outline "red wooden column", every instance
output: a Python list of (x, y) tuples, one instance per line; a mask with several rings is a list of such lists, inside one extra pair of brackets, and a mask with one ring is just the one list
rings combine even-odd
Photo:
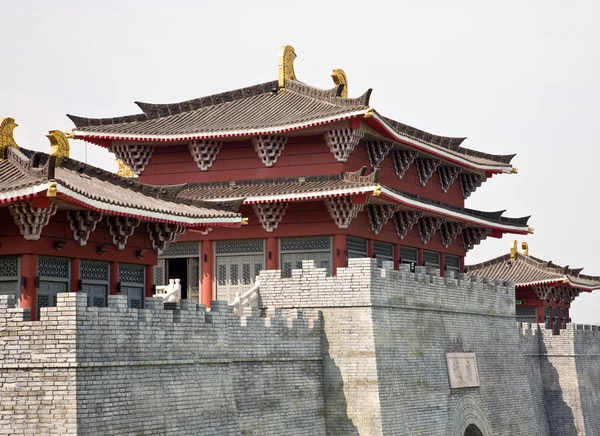
[(81, 278), (81, 273), (80, 268), (81, 262), (79, 258), (70, 258), (70, 292), (79, 292), (80, 290), (78, 285)]
[(444, 253), (439, 252), (440, 259), (439, 264), (440, 272), (440, 276), (443, 277), (444, 277), (445, 269), (445, 264)]
[(375, 254), (374, 249), (374, 240), (370, 239), (368, 240), (367, 249), (367, 255), (369, 258), (373, 258)]
[(424, 262), (423, 249), (419, 248), (417, 252), (417, 265), (419, 266), (423, 266), (424, 264)]
[(338, 268), (346, 266), (346, 234), (336, 234), (333, 238), (333, 275), (336, 276)]
[(266, 239), (266, 270), (275, 270), (279, 269), (279, 239), (274, 237), (270, 237)]
[(35, 280), (37, 273), (37, 255), (33, 254), (23, 254), (21, 257), (21, 276), (25, 278), (25, 286), (23, 286), (23, 282), (19, 283), (21, 287), (20, 292), (20, 308), (30, 308), (31, 320), (36, 320), (36, 289)]
[(109, 290), (109, 295), (117, 295), (118, 293), (117, 286), (118, 280), (119, 282), (118, 266), (118, 262), (110, 262), (110, 267)]
[(394, 249), (393, 253), (394, 259), (394, 268), (395, 270), (399, 270), (400, 258), (400, 245), (398, 244), (394, 244)]
[(154, 275), (154, 266), (150, 265), (146, 265), (145, 268), (145, 296), (148, 298), (153, 297)]
[(463, 273), (464, 273), (465, 269), (465, 258), (464, 256), (460, 256), (459, 259), (459, 263), (460, 271), (458, 272)]
[(201, 271), (202, 276), (201, 279), (201, 283), (200, 304), (206, 305), (206, 307), (210, 307), (210, 303), (213, 299), (214, 277), (214, 241), (210, 240), (206, 240), (201, 242), (201, 264), (202, 262)]

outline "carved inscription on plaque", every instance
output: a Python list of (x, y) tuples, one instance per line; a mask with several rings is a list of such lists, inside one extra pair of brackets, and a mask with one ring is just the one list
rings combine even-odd
[(446, 353), (446, 357), (451, 388), (459, 388), (476, 387), (480, 386), (480, 382), (478, 374), (476, 358), (475, 353)]

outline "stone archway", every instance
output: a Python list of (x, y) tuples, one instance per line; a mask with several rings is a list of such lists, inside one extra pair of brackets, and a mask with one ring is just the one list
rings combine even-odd
[(472, 424), (470, 424), (466, 429), (464, 435), (465, 436), (483, 436), (483, 434), (476, 425)]
[(490, 425), (481, 406), (473, 396), (462, 396), (457, 402), (454, 408), (451, 436), (492, 436)]

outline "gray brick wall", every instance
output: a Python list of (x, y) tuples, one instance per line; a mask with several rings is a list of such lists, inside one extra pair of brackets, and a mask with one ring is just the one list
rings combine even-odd
[(180, 310), (164, 310), (161, 301), (147, 299), (147, 310), (127, 309), (125, 296), (109, 297), (109, 308), (88, 308), (85, 294), (59, 294), (57, 307), (42, 309), (40, 322), (24, 322), (25, 311), (14, 308), (14, 301), (0, 298), (0, 358), (1, 434), (106, 434), (281, 435), (291, 430), (298, 435), (325, 434), (321, 346), (321, 315), (295, 313), (291, 318), (283, 317), (280, 311), (273, 313), (274, 318), (236, 317), (225, 303), (215, 301), (210, 312), (195, 304), (183, 301)]
[[(309, 261), (304, 262), (302, 270), (294, 271), (290, 279), (282, 279), (277, 271), (261, 272), (261, 305), (268, 307), (319, 309), (323, 312), (324, 377), (328, 434), (462, 436), (469, 423), (477, 424), (485, 435), (545, 435), (544, 420), (535, 413), (525, 359), (519, 351), (520, 340), (515, 318), (514, 289), (512, 284), (449, 274), (443, 279), (436, 270), (428, 274), (419, 266), (413, 274), (404, 265), (400, 271), (376, 268), (375, 259), (351, 259), (348, 268), (338, 270), (337, 277), (327, 277)], [(445, 352), (476, 352), (481, 387), (450, 390)]]

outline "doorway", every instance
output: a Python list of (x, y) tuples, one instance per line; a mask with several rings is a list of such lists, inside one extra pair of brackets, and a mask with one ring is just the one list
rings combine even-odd
[(181, 291), (181, 299), (188, 299), (188, 258), (169, 258), (171, 259), (166, 259), (167, 263), (167, 267), (168, 279), (180, 279)]
[(464, 436), (483, 436), (483, 434), (476, 425), (472, 424), (468, 426), (465, 431)]

